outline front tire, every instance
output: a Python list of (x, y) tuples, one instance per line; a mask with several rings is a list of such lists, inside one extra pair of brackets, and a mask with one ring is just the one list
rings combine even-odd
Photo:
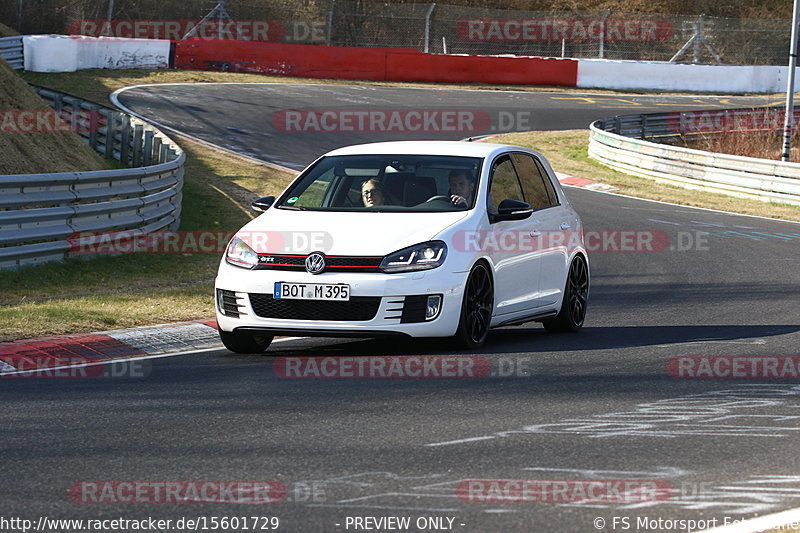
[(554, 318), (543, 321), (543, 325), (548, 332), (560, 333), (569, 332), (578, 332), (582, 327), (585, 320), (590, 280), (588, 266), (583, 256), (577, 255), (571, 263), (559, 313)]
[(491, 320), (494, 299), (492, 279), (488, 267), (483, 263), (478, 263), (473, 268), (468, 277), (462, 303), (459, 325), (455, 335), (456, 341), (465, 348), (472, 349), (482, 346), (487, 339)]
[(254, 354), (263, 353), (269, 346), (273, 340), (273, 336), (267, 335), (260, 335), (249, 333), (219, 331), (219, 335), (224, 346), (231, 352), (242, 354)]

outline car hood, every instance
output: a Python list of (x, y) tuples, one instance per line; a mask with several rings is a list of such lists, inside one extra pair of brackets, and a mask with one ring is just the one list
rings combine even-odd
[(360, 255), (383, 256), (408, 246), (431, 240), (448, 227), (467, 217), (470, 212), (408, 212), (398, 213), (376, 212), (325, 212), (270, 209), (242, 228), (237, 235), (258, 253), (285, 254), (305, 254), (315, 251), (321, 251), (328, 255)]

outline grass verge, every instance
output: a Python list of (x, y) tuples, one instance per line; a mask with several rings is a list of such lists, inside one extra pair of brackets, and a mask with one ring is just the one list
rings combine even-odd
[[(86, 332), (213, 317), (213, 281), (222, 250), (213, 253), (177, 254), (128, 254), (67, 261), (0, 273), (0, 341), (61, 334)], [(254, 215), (245, 207), (254, 196), (278, 192), (288, 184), (293, 175), (220, 152), (182, 138), (180, 144), (187, 154), (181, 231), (234, 232)]]
[(543, 153), (558, 172), (593, 180), (614, 186), (616, 193), (648, 199), (719, 210), (796, 221), (800, 221), (800, 207), (785, 204), (771, 203), (688, 189), (630, 175), (613, 170), (588, 157), (588, 130), (569, 130), (553, 132), (531, 132), (507, 134), (492, 138), (492, 142), (508, 143), (533, 148)]

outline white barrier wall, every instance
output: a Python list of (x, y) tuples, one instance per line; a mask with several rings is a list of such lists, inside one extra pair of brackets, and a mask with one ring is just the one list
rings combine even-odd
[(106, 37), (66, 36), (56, 35), (33, 35), (23, 37), (25, 70), (39, 72), (71, 72), (82, 69), (97, 68), (168, 68), (169, 62), (170, 40), (130, 39)]
[(747, 93), (768, 93), (785, 91), (788, 72), (788, 67), (772, 66), (691, 65), (660, 62), (616, 61), (593, 59), (579, 59), (577, 87), (628, 90), (656, 90), (702, 92)]

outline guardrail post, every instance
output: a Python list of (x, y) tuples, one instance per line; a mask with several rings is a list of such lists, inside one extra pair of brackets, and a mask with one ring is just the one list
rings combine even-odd
[(154, 132), (148, 128), (144, 133), (143, 154), (143, 166), (150, 166), (152, 163), (153, 146)]
[(114, 155), (115, 135), (116, 130), (115, 127), (117, 120), (117, 113), (110, 111), (106, 111), (105, 116), (106, 120), (105, 135), (105, 143), (104, 156), (108, 159), (112, 159)]
[(153, 137), (152, 144), (152, 148), (151, 153), (155, 163), (158, 164), (162, 162), (161, 157), (160, 159), (162, 141), (160, 137), (156, 135)]
[(88, 110), (89, 110), (88, 126), (89, 131), (88, 134), (89, 144), (92, 148), (96, 150), (97, 146), (99, 122), (98, 118), (99, 116), (99, 111), (97, 106), (90, 106)]
[(142, 124), (137, 124), (134, 126), (133, 143), (133, 161), (132, 166), (137, 167), (141, 166), (142, 155), (143, 133), (144, 128)]
[(128, 165), (129, 159), (130, 137), (130, 128), (131, 130), (130, 117), (127, 115), (123, 115), (121, 127), (120, 161), (123, 165)]

